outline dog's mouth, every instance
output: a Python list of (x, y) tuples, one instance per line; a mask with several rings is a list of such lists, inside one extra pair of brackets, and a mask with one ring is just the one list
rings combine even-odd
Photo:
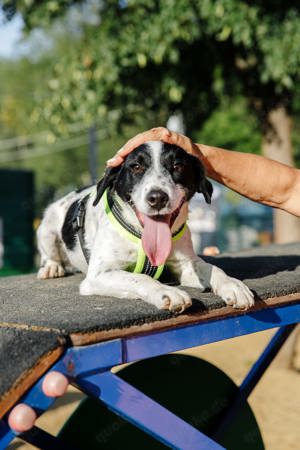
[(163, 215), (147, 215), (136, 210), (136, 214), (143, 228), (142, 241), (143, 248), (150, 261), (153, 266), (158, 266), (164, 264), (171, 252), (172, 246), (172, 234), (171, 229), (185, 201), (184, 197), (179, 206), (172, 213)]

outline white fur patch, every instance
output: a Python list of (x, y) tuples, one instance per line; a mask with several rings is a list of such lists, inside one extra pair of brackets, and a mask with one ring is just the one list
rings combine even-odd
[[(140, 183), (137, 184), (131, 195), (135, 205), (140, 212), (147, 215), (153, 215), (157, 214), (164, 215), (172, 213), (180, 204), (184, 195), (183, 189), (179, 186), (175, 184), (171, 176), (164, 168), (161, 163), (161, 158), (163, 146), (162, 142), (150, 141), (145, 144), (149, 147), (149, 152), (151, 156), (151, 165), (144, 175)], [(154, 211), (147, 202), (147, 194), (153, 190), (160, 190), (164, 192), (168, 195), (169, 200), (166, 206), (159, 211)]]

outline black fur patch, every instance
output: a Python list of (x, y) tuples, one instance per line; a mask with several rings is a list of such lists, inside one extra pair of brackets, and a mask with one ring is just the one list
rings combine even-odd
[(193, 195), (197, 192), (202, 192), (207, 203), (211, 203), (211, 197), (213, 189), (211, 183), (206, 179), (204, 168), (199, 159), (189, 154), (179, 147), (175, 145), (167, 144), (165, 142), (161, 157), (161, 163), (171, 175), (175, 183), (180, 185), (184, 188), (186, 195), (186, 199), (190, 200)]
[(64, 223), (62, 227), (62, 238), (66, 246), (69, 250), (73, 250), (76, 244), (76, 238), (77, 234), (75, 230), (73, 228), (73, 220), (75, 215), (78, 210), (79, 206), (79, 200), (75, 200), (70, 206), (67, 212)]
[(96, 206), (100, 200), (104, 192), (107, 188), (113, 188), (117, 178), (122, 166), (117, 166), (119, 167), (107, 168), (106, 170), (103, 177), (97, 184), (97, 192), (96, 197), (93, 203), (93, 206)]
[[(129, 154), (122, 166), (119, 174), (115, 184), (115, 189), (118, 194), (124, 201), (129, 201), (131, 193), (136, 184), (139, 182), (147, 170), (151, 165), (151, 156), (148, 151), (148, 145), (142, 144), (133, 152)], [(134, 169), (137, 164), (140, 168), (139, 172), (134, 170)]]

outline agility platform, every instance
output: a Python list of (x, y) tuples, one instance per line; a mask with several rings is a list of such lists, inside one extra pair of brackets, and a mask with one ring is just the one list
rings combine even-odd
[[(182, 449), (225, 449), (215, 440), (197, 430), (111, 372), (111, 368), (119, 364), (141, 360), (192, 347), (273, 328), (280, 328), (262, 356), (257, 361), (240, 387), (241, 395), (246, 399), (286, 339), (300, 319), (300, 243), (279, 246), (273, 245), (232, 254), (223, 254), (217, 257), (204, 257), (205, 260), (221, 268), (229, 275), (243, 280), (255, 294), (256, 299), (255, 306), (247, 311), (237, 310), (226, 306), (222, 300), (210, 292), (203, 293), (193, 288), (185, 288), (193, 298), (193, 306), (181, 315), (159, 310), (143, 301), (97, 296), (79, 296), (80, 274), (52, 280), (37, 280), (35, 275), (0, 278), (0, 449), (5, 448), (15, 435), (8, 427), (7, 419), (10, 409), (19, 402), (28, 403), (40, 414), (51, 406), (53, 399), (47, 398), (42, 392), (41, 385), (44, 375), (50, 370), (59, 370), (67, 376), (71, 382), (92, 397), (98, 398), (112, 411), (152, 436), (167, 447)], [(36, 427), (35, 433), (20, 436), (40, 448), (53, 448), (52, 438)], [(55, 448), (75, 448), (60, 443), (58, 438)], [(225, 423), (229, 416), (227, 411)]]

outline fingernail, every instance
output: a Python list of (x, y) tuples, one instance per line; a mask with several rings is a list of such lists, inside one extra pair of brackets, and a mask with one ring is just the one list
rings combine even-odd
[(114, 157), (108, 160), (106, 163), (107, 166), (117, 166), (123, 163), (124, 159), (120, 156), (115, 156), (117, 157)]
[(108, 164), (116, 162), (118, 158), (116, 157), (114, 157), (106, 161), (106, 164)]

